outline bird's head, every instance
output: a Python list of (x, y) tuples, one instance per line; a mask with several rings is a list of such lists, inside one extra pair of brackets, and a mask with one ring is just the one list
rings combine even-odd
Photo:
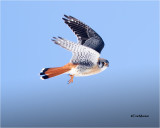
[(101, 58), (99, 58), (98, 62), (98, 66), (101, 70), (105, 70), (108, 66), (109, 68), (109, 61), (105, 59)]

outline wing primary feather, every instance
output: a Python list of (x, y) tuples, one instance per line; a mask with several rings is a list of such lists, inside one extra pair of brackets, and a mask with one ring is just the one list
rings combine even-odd
[[(103, 48), (104, 44), (103, 40), (102, 39), (94, 30), (84, 23), (72, 16), (70, 16), (64, 15), (64, 18), (62, 18), (66, 24), (67, 24), (77, 37), (78, 39), (79, 44), (84, 45), (95, 50), (100, 53)], [(99, 39), (97, 40), (96, 41), (96, 45), (95, 43), (95, 39)]]

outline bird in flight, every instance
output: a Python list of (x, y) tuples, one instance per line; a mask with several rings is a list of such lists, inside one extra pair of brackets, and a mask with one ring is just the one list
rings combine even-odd
[(64, 21), (71, 29), (77, 37), (78, 39), (78, 43), (75, 43), (71, 41), (65, 39), (61, 37), (53, 37), (52, 41), (63, 48), (68, 50), (72, 52), (72, 57), (69, 63), (61, 67), (55, 67), (47, 68), (43, 68), (40, 73), (41, 77), (41, 79), (46, 79), (60, 75), (65, 73), (70, 74), (68, 75), (72, 78), (68, 81), (69, 84), (73, 82), (73, 79), (75, 75), (76, 77), (83, 76), (87, 76), (96, 74), (101, 72), (105, 70), (109, 65), (109, 61), (105, 59), (101, 58), (100, 59), (100, 54), (104, 46), (104, 43), (101, 37), (90, 27), (79, 20), (71, 16), (64, 15), (64, 18), (62, 18)]

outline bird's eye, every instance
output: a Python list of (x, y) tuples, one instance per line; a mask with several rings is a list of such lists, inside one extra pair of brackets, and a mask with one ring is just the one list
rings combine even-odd
[(98, 64), (99, 68), (102, 68), (104, 66), (104, 62), (100, 62), (99, 60)]

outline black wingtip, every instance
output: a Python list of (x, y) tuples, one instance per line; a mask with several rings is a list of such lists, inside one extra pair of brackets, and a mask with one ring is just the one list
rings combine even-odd
[(56, 41), (57, 38), (56, 37), (52, 37), (51, 41)]
[(76, 19), (76, 18), (72, 16), (68, 16), (71, 17), (69, 18)]
[(58, 36), (58, 38), (63, 39), (63, 38)]
[(68, 18), (70, 17), (64, 14), (64, 17)]
[(54, 37), (51, 38), (52, 42), (53, 41), (57, 39)]
[(40, 75), (45, 75), (45, 72), (50, 68), (43, 68), (40, 73)]
[(41, 71), (40, 75), (44, 75), (43, 71), (42, 73)]
[(42, 80), (50, 78), (46, 75), (41, 77)]
[(67, 19), (63, 18), (61, 18), (65, 21), (69, 21)]
[(75, 17), (68, 15), (70, 16), (68, 16), (64, 14), (64, 17), (68, 19), (72, 19), (70, 18), (75, 19), (77, 19)]

